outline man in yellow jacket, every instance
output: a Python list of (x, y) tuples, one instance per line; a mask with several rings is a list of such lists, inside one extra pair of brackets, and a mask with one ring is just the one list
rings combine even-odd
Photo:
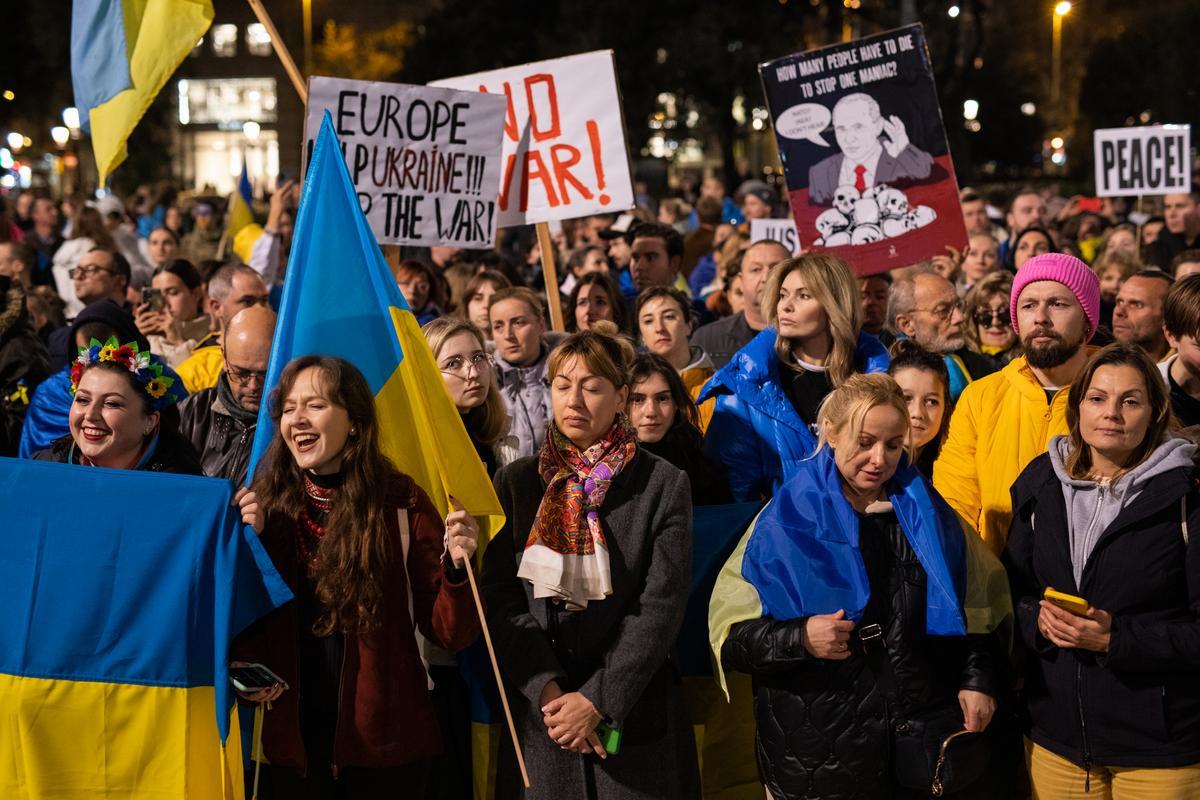
[(200, 341), (190, 356), (177, 367), (176, 371), (190, 394), (216, 386), (223, 364), (221, 337), (230, 320), (240, 311), (254, 305), (268, 305), (268, 290), (259, 274), (253, 269), (243, 264), (226, 264), (214, 272), (209, 281), (207, 291), (210, 317), (219, 325), (219, 329)]
[(1029, 259), (1016, 274), (1010, 301), (1011, 319), (1025, 352), (999, 372), (970, 383), (964, 390), (951, 419), (948, 435), (934, 466), (934, 485), (940, 493), (979, 533), (996, 555), (1003, 550), (1011, 518), (1010, 486), (1032, 459), (1046, 451), (1050, 437), (1066, 433), (1067, 387), (1087, 361), (1091, 350), (1086, 345), (1096, 331), (1099, 317), (1099, 283), (1093, 271), (1081, 260), (1065, 254), (1049, 253)]

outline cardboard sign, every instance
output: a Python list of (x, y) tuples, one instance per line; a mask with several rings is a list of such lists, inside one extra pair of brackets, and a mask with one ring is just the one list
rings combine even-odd
[(497, 199), (501, 170), (501, 132), (505, 110), (503, 99), (484, 94), (408, 85), (314, 77), (309, 79), (309, 99), (307, 107), (305, 157), (306, 164), (326, 109), (331, 115), (362, 208), (379, 243), (484, 248), (493, 246), (497, 224)]
[(507, 103), (504, 131), (503, 169), (499, 199), (499, 224), (503, 227), (565, 219), (629, 209), (634, 203), (627, 148), (612, 53), (610, 49), (437, 81), (430, 85), (501, 94)]
[(1094, 149), (1096, 192), (1099, 197), (1154, 195), (1190, 192), (1191, 185), (1190, 125), (1165, 125), (1106, 129), (1099, 129), (1094, 132)]
[(755, 219), (750, 221), (750, 243), (766, 240), (776, 241), (785, 246), (794, 255), (799, 255), (801, 251), (798, 233), (795, 222), (789, 219)]
[(806, 252), (826, 252), (846, 260), (860, 276), (911, 265), (944, 253), (948, 244), (962, 250), (968, 242), (922, 25), (917, 24), (851, 42), (788, 56), (758, 66), (772, 119), (800, 241)]

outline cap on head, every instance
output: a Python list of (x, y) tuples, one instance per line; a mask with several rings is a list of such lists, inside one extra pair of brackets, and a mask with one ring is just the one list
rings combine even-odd
[(1090, 341), (1098, 328), (1100, 305), (1099, 280), (1092, 269), (1085, 263), (1071, 255), (1060, 253), (1046, 253), (1029, 259), (1016, 273), (1010, 297), (1010, 313), (1014, 330), (1019, 334), (1017, 309), (1019, 296), (1027, 285), (1040, 281), (1055, 281), (1070, 289), (1080, 304), (1088, 321), (1088, 331), (1085, 341)]

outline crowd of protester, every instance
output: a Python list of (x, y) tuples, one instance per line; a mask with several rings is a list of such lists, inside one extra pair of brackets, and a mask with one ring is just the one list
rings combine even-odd
[[(793, 255), (777, 241), (750, 241), (747, 220), (784, 212), (772, 187), (752, 179), (732, 193), (712, 176), (649, 208), (564, 222), (554, 233), (565, 332), (552, 331), (538, 244), (525, 230), (501, 231), (495, 250), (411, 249), (392, 268), (508, 519), (484, 552), (480, 588), (533, 787), (525, 797), (699, 797), (702, 775), (673, 651), (689, 598), (693, 508), (737, 502), (764, 506), (734, 557), (747, 559), (730, 592), (762, 580), (791, 602), (725, 629), (713, 654), (719, 669), (753, 677), (759, 778), (773, 799), (924, 797), (891, 759), (901, 722), (941, 714), (988, 743), (991, 764), (958, 797), (1200, 797), (1200, 553), (1189, 549), (1200, 520), (1193, 433), (1200, 422), (1200, 210), (1200, 191), (1150, 199), (1151, 214), (1116, 200), (1093, 205), (1043, 189), (960, 193), (968, 245), (907, 268), (863, 276), (829, 254)], [(240, 508), (298, 598), (241, 636), (235, 658), (269, 666), (284, 682), (245, 699), (267, 703), (261, 797), (463, 797), (470, 788), (469, 701), (452, 657), (480, 636), (464, 564), (478, 548), (478, 523), (460, 508), (441, 518), (422, 489), (381, 455), (372, 392), (352, 363), (314, 353), (287, 364), (276, 392), (263, 396), (277, 303), (287, 271), (297, 190), (288, 182), (263, 203), (264, 232), (242, 260), (227, 239), (220, 198), (184, 196), (167, 185), (91, 202), (23, 194), (0, 204), (0, 454), (92, 466), (208, 475), (236, 482)], [(253, 476), (246, 469), (263, 403), (280, 430)], [(501, 746), (497, 796), (520, 796), (512, 750)], [(982, 628), (970, 597), (986, 574), (993, 615)], [(821, 607), (822, 587), (851, 582), (844, 607)], [(1076, 609), (1044, 599), (1047, 588), (1085, 599)]]

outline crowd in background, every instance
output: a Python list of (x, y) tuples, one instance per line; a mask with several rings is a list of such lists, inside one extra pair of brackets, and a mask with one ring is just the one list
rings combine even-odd
[[(787, 215), (776, 190), (756, 179), (735, 188), (709, 176), (655, 202), (640, 186), (635, 210), (563, 222), (553, 234), (565, 332), (551, 331), (540, 248), (528, 228), (500, 231), (495, 249), (407, 248), (391, 263), (397, 285), (422, 327), (456, 409), (495, 485), (508, 521), (485, 552), (481, 587), (535, 787), (528, 797), (696, 797), (701, 790), (697, 753), (671, 654), (688, 596), (692, 507), (737, 502), (767, 504), (733, 558), (742, 566), (717, 589), (759, 598), (762, 612), (727, 626), (713, 655), (720, 667), (753, 676), (760, 779), (774, 797), (921, 797), (880, 754), (896, 744), (891, 723), (949, 705), (965, 729), (988, 737), (992, 770), (960, 796), (1066, 798), (1083, 786), (1112, 797), (1200, 797), (1200, 556), (1189, 547), (1200, 520), (1189, 428), (1200, 424), (1200, 190), (1136, 203), (1061, 196), (1052, 187), (960, 192), (968, 244), (903, 269), (858, 276), (841, 260), (749, 238), (749, 220)], [(299, 599), (246, 634), (238, 657), (269, 665), (288, 683), (253, 695), (276, 705), (265, 729), (265, 797), (376, 797), (403, 786), (431, 797), (468, 797), (471, 752), (464, 686), (452, 656), (479, 636), (462, 563), (474, 553), (479, 528), (465, 511), (441, 519), (422, 491), (379, 454), (371, 391), (352, 364), (315, 355), (288, 364), (275, 398), (262, 391), (299, 194), (288, 182), (263, 203), (263, 235), (236, 253), (220, 197), (187, 196), (166, 185), (90, 201), (25, 193), (0, 203), (0, 455), (228, 478), (241, 488), (240, 505)], [(281, 429), (255, 477), (246, 469), (262, 403)], [(972, 582), (987, 574), (1007, 575), (989, 602), (995, 625), (979, 627), (971, 609)], [(832, 568), (853, 570), (863, 592), (823, 596), (812, 587)], [(1042, 598), (1047, 587), (1087, 599), (1075, 612)], [(516, 786), (511, 753), (502, 747), (500, 793)], [(425, 687), (413, 626), (431, 646)], [(606, 752), (604, 730), (621, 732), (620, 754)]]

